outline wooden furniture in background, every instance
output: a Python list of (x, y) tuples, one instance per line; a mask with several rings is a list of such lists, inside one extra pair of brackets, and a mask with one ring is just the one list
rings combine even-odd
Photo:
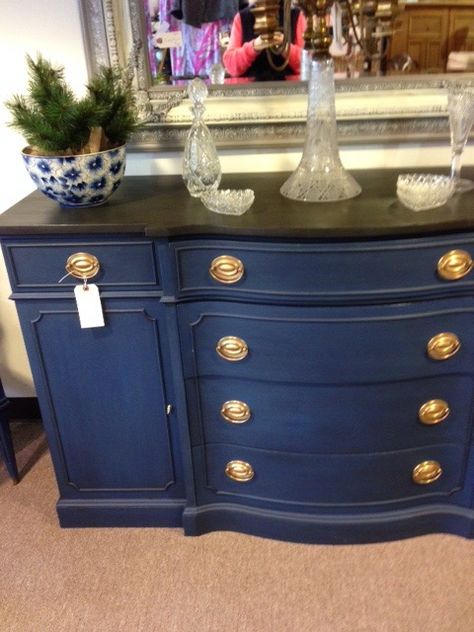
[(391, 42), (390, 59), (406, 54), (412, 59), (415, 65), (414, 72), (435, 73), (445, 72), (449, 53), (453, 51), (469, 51), (474, 50), (474, 7), (472, 3), (467, 4), (445, 0), (438, 2), (419, 2), (415, 4), (399, 3), (400, 12), (394, 22), (394, 34)]

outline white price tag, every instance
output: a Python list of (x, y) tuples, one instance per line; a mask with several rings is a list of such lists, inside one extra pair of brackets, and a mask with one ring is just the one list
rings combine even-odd
[(168, 48), (181, 47), (183, 44), (183, 39), (181, 31), (174, 31), (170, 32), (163, 32), (155, 34), (155, 44), (157, 48)]
[(101, 327), (105, 326), (103, 314), (98, 287), (94, 284), (87, 284), (85, 285), (77, 285), (74, 290), (79, 316), (81, 328), (86, 328)]

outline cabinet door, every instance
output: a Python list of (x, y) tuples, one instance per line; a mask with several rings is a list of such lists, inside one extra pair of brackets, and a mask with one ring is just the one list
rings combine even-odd
[(409, 20), (408, 53), (418, 65), (420, 71), (423, 70), (427, 72), (444, 72), (446, 61), (446, 44), (448, 28), (448, 16), (447, 12), (439, 9), (426, 9), (414, 11)]
[(74, 300), (55, 300), (46, 301), (21, 300), (17, 303), (56, 471), (63, 496), (107, 496), (119, 494), (123, 497), (152, 495), (174, 497), (182, 495), (182, 486), (172, 448), (173, 442), (166, 412), (168, 401), (163, 379), (164, 365), (159, 314), (162, 308), (157, 299), (111, 299), (103, 302), (105, 321), (104, 328), (81, 329)]
[(401, 54), (408, 54), (414, 62), (418, 72), (444, 72), (447, 57), (448, 17), (448, 10), (437, 7), (431, 8), (407, 6), (404, 12), (398, 15), (394, 24), (395, 32), (391, 45), (391, 58)]
[(452, 8), (449, 14), (449, 33), (448, 52), (455, 51), (474, 51), (474, 9), (466, 7)]

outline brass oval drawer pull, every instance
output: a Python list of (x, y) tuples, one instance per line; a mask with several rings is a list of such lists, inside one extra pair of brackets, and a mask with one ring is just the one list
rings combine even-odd
[(100, 264), (97, 258), (91, 254), (82, 252), (78, 252), (68, 257), (65, 268), (67, 272), (75, 278), (84, 279), (90, 279), (97, 275), (100, 269)]
[(241, 338), (233, 336), (227, 336), (220, 339), (217, 344), (216, 350), (220, 357), (228, 361), (239, 361), (245, 358), (248, 354), (248, 347), (246, 342)]
[(443, 472), (442, 468), (439, 462), (432, 460), (427, 460), (417, 465), (413, 470), (412, 474), (412, 478), (413, 482), (417, 484), (422, 485), (430, 484), (439, 479)]
[(230, 423), (237, 424), (243, 424), (250, 420), (251, 414), (250, 406), (244, 402), (237, 400), (229, 400), (222, 405), (220, 412), (221, 415), (224, 420)]
[(438, 399), (426, 401), (419, 409), (418, 416), (420, 422), (425, 425), (435, 425), (444, 421), (450, 415), (450, 409), (448, 404), (445, 400)]
[(451, 250), (441, 257), (438, 262), (437, 267), (438, 275), (443, 279), (452, 281), (460, 279), (470, 273), (473, 267), (474, 263), (469, 253), (463, 250)]
[(248, 463), (244, 461), (238, 460), (233, 460), (226, 464), (225, 473), (230, 479), (239, 482), (247, 482), (253, 479), (255, 473), (253, 467)]
[(233, 284), (238, 282), (244, 275), (244, 265), (238, 258), (228, 255), (224, 255), (216, 258), (212, 261), (209, 270), (210, 276), (217, 281), (224, 284)]
[(461, 343), (458, 337), (454, 333), (444, 332), (433, 336), (429, 341), (427, 347), (427, 352), (429, 357), (435, 360), (445, 360), (455, 355), (459, 350), (461, 346)]

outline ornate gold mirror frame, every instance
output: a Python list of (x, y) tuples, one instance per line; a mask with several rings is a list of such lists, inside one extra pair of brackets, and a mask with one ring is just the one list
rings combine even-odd
[[(449, 129), (446, 106), (446, 81), (451, 78), (474, 85), (474, 73), (464, 73), (453, 75), (410, 75), (337, 80), (336, 101), (339, 140), (341, 144), (357, 144), (399, 142), (431, 142), (449, 140)], [(143, 131), (137, 134), (129, 148), (134, 151), (172, 150), (182, 148), (190, 124), (191, 116), (183, 87), (152, 86), (144, 39), (144, 25), (143, 0), (81, 0), (80, 5), (84, 39), (89, 71), (93, 72), (100, 65), (125, 64), (135, 45), (136, 52), (136, 77), (141, 107), (149, 122)], [(221, 147), (302, 147), (306, 122), (307, 83), (289, 81), (220, 86), (211, 86), (206, 106), (206, 121), (211, 128), (217, 144)]]

